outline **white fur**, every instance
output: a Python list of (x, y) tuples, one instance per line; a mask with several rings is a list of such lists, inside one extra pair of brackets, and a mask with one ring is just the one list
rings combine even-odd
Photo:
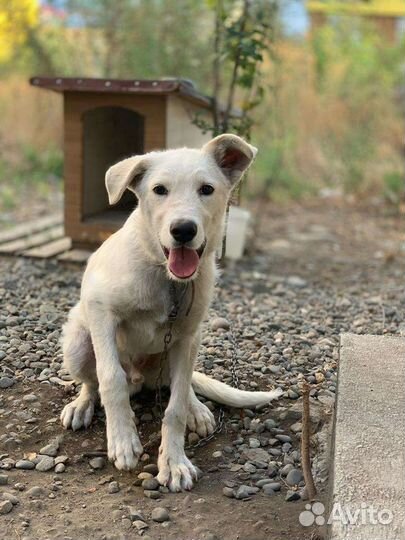
[[(197, 250), (205, 245), (196, 273), (188, 281), (194, 281), (195, 297), (187, 317), (184, 304), (174, 327), (167, 360), (163, 368), (163, 384), (170, 385), (171, 395), (162, 423), (162, 439), (158, 457), (159, 481), (174, 491), (191, 488), (199, 472), (184, 453), (184, 435), (186, 426), (203, 436), (212, 433), (215, 426), (213, 415), (196, 397), (192, 385), (198, 393), (222, 403), (237, 407), (252, 406), (265, 403), (280, 396), (280, 392), (245, 392), (233, 389), (192, 370), (198, 352), (200, 325), (206, 314), (213, 293), (216, 273), (215, 254), (222, 240), (226, 206), (232, 189), (254, 157), (256, 150), (235, 135), (222, 135), (211, 141), (200, 150), (184, 149), (156, 152), (127, 159), (115, 165), (107, 172), (106, 184), (111, 204), (117, 202), (127, 188), (133, 190), (139, 199), (139, 205), (120, 230), (113, 235), (91, 256), (83, 278), (80, 302), (71, 310), (64, 329), (63, 346), (65, 365), (76, 380), (82, 382), (81, 395), (63, 409), (61, 420), (65, 428), (89, 427), (99, 393), (106, 412), (107, 426), (108, 454), (118, 469), (134, 469), (143, 450), (138, 435), (129, 399), (130, 393), (138, 392), (144, 384), (151, 388), (155, 387), (159, 369), (159, 359), (168, 325), (168, 314), (171, 308), (170, 283), (180, 281), (168, 268), (164, 250), (177, 246), (170, 232), (170, 224), (177, 219), (191, 219), (197, 224), (197, 234), (186, 246)], [(212, 195), (201, 195), (201, 184), (211, 184), (215, 190)], [(158, 195), (152, 189), (158, 184), (165, 185), (168, 195)], [(182, 304), (190, 302), (188, 295)]]

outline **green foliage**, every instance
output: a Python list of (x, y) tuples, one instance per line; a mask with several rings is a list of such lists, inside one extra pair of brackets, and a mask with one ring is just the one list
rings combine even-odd
[[(210, 7), (215, 11), (216, 21), (215, 25), (213, 71), (212, 75), (213, 87), (213, 113), (211, 121), (200, 115), (195, 116), (194, 123), (204, 132), (211, 132), (213, 136), (231, 131), (249, 140), (254, 122), (252, 112), (263, 100), (265, 96), (265, 89), (261, 79), (261, 67), (272, 46), (272, 42), (278, 10), (278, 2), (274, 0), (257, 0), (253, 2), (249, 0), (234, 1), (228, 0), (216, 0), (209, 2)], [(232, 114), (236, 107), (240, 110), (241, 114)], [(224, 102), (224, 108), (220, 109), (220, 102)]]
[(388, 202), (397, 206), (404, 200), (405, 192), (405, 180), (404, 173), (399, 171), (391, 171), (384, 174), (383, 178), (384, 184), (384, 196)]
[[(381, 35), (369, 21), (344, 18), (320, 29), (312, 41), (316, 79), (316, 87), (320, 101), (326, 109), (332, 103), (342, 111), (343, 118), (336, 117), (336, 129), (330, 129), (327, 135), (320, 142), (320, 147), (330, 162), (330, 176), (335, 183), (338, 177), (341, 185), (346, 193), (361, 193), (370, 188), (374, 180), (370, 164), (378, 155), (379, 149), (384, 146), (383, 133), (389, 133), (389, 121), (394, 127), (396, 114), (400, 118), (400, 111), (395, 104), (397, 91), (402, 78), (401, 74), (405, 49), (405, 42), (394, 45), (387, 43)], [(324, 177), (327, 183), (330, 178)]]
[(38, 152), (33, 148), (28, 146), (21, 149), (21, 155), (17, 163), (13, 161), (4, 159), (0, 159), (0, 178), (6, 178), (8, 182), (2, 182), (0, 186), (0, 210), (10, 210), (14, 208), (19, 201), (24, 200), (28, 203), (27, 194), (34, 190), (41, 196), (46, 196), (49, 190), (61, 184), (63, 169), (63, 162), (62, 153), (58, 150), (54, 149), (50, 149), (44, 152)]
[[(255, 185), (249, 188), (248, 194), (254, 197), (266, 197), (270, 196), (273, 200), (281, 202), (291, 199), (300, 199), (303, 197), (314, 194), (314, 186), (299, 174), (294, 162), (287, 157), (292, 153), (295, 143), (293, 139), (287, 137), (279, 140), (272, 140), (270, 145), (266, 148), (265, 152), (259, 152), (255, 165), (255, 169), (258, 179)], [(261, 147), (263, 144), (258, 143)]]

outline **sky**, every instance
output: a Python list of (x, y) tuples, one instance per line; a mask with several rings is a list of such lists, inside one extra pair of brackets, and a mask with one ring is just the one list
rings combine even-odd
[(305, 34), (309, 26), (309, 20), (305, 5), (303, 0), (295, 0), (286, 2), (282, 0), (281, 3), (281, 16), (286, 32), (291, 35), (301, 35)]

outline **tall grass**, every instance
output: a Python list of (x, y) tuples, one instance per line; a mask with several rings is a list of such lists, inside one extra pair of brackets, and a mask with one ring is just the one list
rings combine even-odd
[(403, 143), (405, 122), (400, 102), (396, 97), (401, 81), (399, 77), (403, 48), (382, 42), (372, 29), (364, 25), (351, 33), (345, 20), (345, 26), (326, 27), (306, 43), (280, 42), (275, 49), (273, 58), (268, 63), (267, 75), (269, 98), (258, 117), (259, 121), (255, 141), (261, 150), (257, 161), (258, 183), (249, 186), (252, 193), (266, 193), (277, 199), (298, 198), (326, 187), (335, 191), (360, 196), (399, 192), (399, 178), (404, 179)]

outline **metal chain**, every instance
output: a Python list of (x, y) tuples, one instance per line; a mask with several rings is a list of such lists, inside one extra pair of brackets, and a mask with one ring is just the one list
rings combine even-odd
[[(179, 315), (179, 309), (188, 288), (186, 287), (180, 299), (177, 298), (175, 284), (171, 282), (170, 287), (170, 293), (172, 304), (172, 308), (168, 316), (169, 324), (168, 329), (164, 336), (164, 346), (163, 351), (160, 357), (158, 376), (156, 380), (156, 389), (155, 402), (159, 409), (161, 416), (163, 416), (162, 393), (161, 394), (162, 384), (163, 367), (166, 363), (169, 351), (169, 346), (173, 337), (173, 327)], [(239, 383), (239, 379), (237, 373), (237, 343), (231, 327), (228, 332), (228, 338), (231, 345), (231, 357), (230, 368), (232, 380), (232, 386), (238, 389)], [(203, 438), (191, 445), (187, 445), (185, 449), (193, 449), (203, 446), (213, 439), (216, 435), (222, 431), (225, 421), (225, 415), (223, 407), (220, 406), (215, 429), (211, 434)], [(190, 311), (194, 296), (194, 290), (193, 288), (191, 303), (187, 310), (186, 317)]]
[[(166, 363), (169, 351), (169, 346), (173, 337), (173, 326), (178, 316), (180, 304), (180, 300), (177, 298), (175, 286), (174, 282), (170, 282), (170, 297), (172, 304), (171, 310), (168, 316), (169, 325), (167, 331), (164, 336), (164, 347), (159, 362), (159, 369), (158, 376), (156, 380), (156, 389), (155, 402), (159, 409), (161, 417), (163, 416), (162, 393), (161, 394), (162, 386), (163, 367)], [(181, 298), (182, 301), (188, 288), (186, 287)]]

